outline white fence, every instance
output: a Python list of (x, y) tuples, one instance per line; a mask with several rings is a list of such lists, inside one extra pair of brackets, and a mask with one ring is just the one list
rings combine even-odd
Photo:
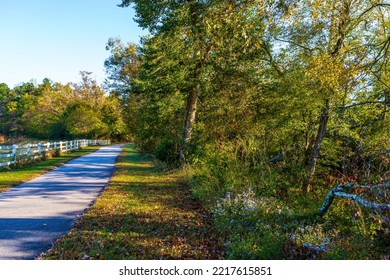
[(19, 160), (27, 159), (33, 159), (38, 158), (43, 156), (44, 152), (51, 151), (57, 151), (61, 153), (66, 153), (77, 150), (83, 147), (89, 146), (104, 145), (110, 145), (112, 141), (108, 140), (88, 140), (82, 139), (84, 140), (63, 141), (57, 142), (51, 142), (32, 144), (19, 145), (4, 146), (0, 146), (0, 167), (6, 166), (14, 164)]

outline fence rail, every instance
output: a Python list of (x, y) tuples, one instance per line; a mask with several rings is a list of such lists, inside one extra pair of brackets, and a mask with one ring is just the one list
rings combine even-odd
[(16, 145), (0, 146), (0, 167), (8, 166), (15, 164), (19, 160), (26, 160), (39, 158), (44, 156), (45, 152), (52, 151), (57, 151), (61, 153), (67, 153), (71, 151), (74, 151), (87, 146), (106, 145), (110, 145), (112, 141), (108, 140), (89, 140), (83, 139), (81, 140), (64, 141), (54, 142), (49, 142), (33, 144)]

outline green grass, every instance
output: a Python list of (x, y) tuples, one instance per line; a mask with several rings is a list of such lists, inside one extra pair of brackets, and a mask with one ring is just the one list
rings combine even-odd
[(110, 183), (94, 205), (75, 224), (70, 233), (58, 240), (51, 250), (40, 257), (46, 259), (218, 259), (222, 258), (221, 241), (216, 234), (210, 218), (189, 190), (179, 173), (170, 173), (163, 171), (148, 157), (136, 152), (133, 146), (125, 146), (122, 153), (118, 159), (116, 172)]
[(28, 181), (45, 173), (67, 162), (72, 159), (89, 153), (97, 150), (100, 147), (96, 147), (90, 146), (74, 152), (51, 158), (47, 160), (28, 164), (22, 167), (14, 168), (15, 169), (6, 168), (0, 169), (0, 192), (3, 192), (15, 186)]

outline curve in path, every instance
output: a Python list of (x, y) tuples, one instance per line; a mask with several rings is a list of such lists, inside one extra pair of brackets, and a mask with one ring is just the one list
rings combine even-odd
[(0, 194), (0, 259), (6, 260), (27, 259), (33, 259), (50, 248), (54, 241), (69, 231), (75, 220), (90, 206), (107, 184), (112, 176), (117, 158), (121, 151), (121, 146), (111, 146), (102, 148), (96, 152), (77, 158), (58, 168), (28, 182), (15, 187), (8, 191)]

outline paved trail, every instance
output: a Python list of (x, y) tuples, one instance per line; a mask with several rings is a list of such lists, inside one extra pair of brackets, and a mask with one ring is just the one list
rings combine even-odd
[(33, 180), (13, 188), (6, 192), (0, 194), (0, 259), (6, 260), (27, 259), (33, 259), (41, 253), (49, 249), (54, 241), (69, 231), (73, 223), (98, 196), (108, 182), (114, 171), (116, 159), (121, 151), (120, 146), (110, 146), (102, 148), (96, 152), (73, 160), (64, 165)]

